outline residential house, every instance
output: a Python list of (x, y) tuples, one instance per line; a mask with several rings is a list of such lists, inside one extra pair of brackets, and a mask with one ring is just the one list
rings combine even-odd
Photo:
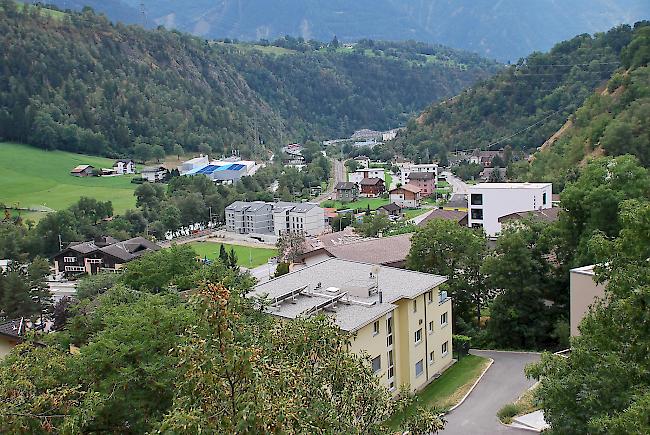
[(72, 243), (53, 257), (56, 274), (62, 273), (66, 276), (73, 276), (83, 274), (96, 274), (102, 272), (117, 272), (127, 263), (146, 253), (160, 250), (160, 246), (142, 237), (136, 237), (123, 241), (119, 241), (111, 237), (101, 237), (91, 241)]
[(429, 164), (416, 164), (406, 165), (401, 168), (400, 177), (401, 183), (405, 184), (409, 183), (409, 177), (411, 173), (434, 173), (434, 182), (438, 175), (438, 165), (435, 163), (431, 163)]
[(357, 184), (361, 182), (364, 178), (378, 178), (385, 181), (385, 175), (384, 168), (365, 168), (363, 169), (359, 169), (354, 172), (349, 174), (348, 177), (349, 182), (357, 183)]
[(0, 361), (16, 346), (24, 341), (28, 322), (25, 318), (20, 318), (7, 321), (0, 322)]
[(446, 277), (360, 262), (332, 258), (257, 285), (246, 297), (266, 297), (269, 303), (265, 310), (268, 314), (286, 320), (323, 314), (332, 317), (334, 324), (351, 335), (350, 351), (357, 353), (365, 353), (370, 356), (372, 366), (381, 384), (386, 386), (396, 396), (401, 385), (409, 385), (413, 391), (421, 390), (452, 364), (452, 350), (451, 299), (438, 287), (446, 281)]
[(407, 184), (410, 184), (420, 188), (422, 197), (427, 197), (435, 193), (436, 189), (436, 174), (433, 172), (410, 172), (408, 176)]
[(311, 236), (322, 234), (325, 228), (325, 215), (324, 210), (314, 203), (295, 203), (287, 202), (267, 203), (259, 201), (251, 202), (236, 201), (225, 208), (226, 226), (226, 231), (239, 234), (262, 235), (270, 235), (279, 236), (287, 232), (296, 232)]
[(552, 183), (481, 183), (467, 188), (470, 196), (468, 226), (483, 228), (488, 237), (495, 237), (501, 230), (501, 224), (498, 218), (517, 212), (542, 210), (551, 208)]
[(365, 178), (360, 181), (361, 192), (361, 196), (370, 197), (377, 197), (385, 192), (384, 180), (377, 178)]
[(142, 178), (152, 183), (164, 181), (167, 176), (169, 172), (165, 167), (161, 166), (150, 166), (142, 168), (141, 174)]
[(396, 204), (403, 208), (417, 208), (420, 206), (421, 198), (420, 188), (417, 187), (410, 184), (406, 184), (404, 185), (390, 190), (389, 197), (391, 202)]
[(498, 151), (475, 151), (469, 159), (470, 163), (474, 163), (482, 165), (484, 167), (492, 167), (494, 158), (498, 156), (502, 159), (504, 158), (504, 153), (502, 149)]
[(122, 159), (116, 161), (113, 165), (113, 169), (117, 175), (134, 174), (136, 169), (134, 161), (129, 159)]
[(579, 325), (589, 310), (590, 306), (605, 296), (606, 283), (597, 283), (595, 280), (594, 265), (590, 265), (570, 270), (570, 330), (571, 336), (576, 336), (580, 334), (579, 329)]
[(416, 225), (419, 227), (423, 227), (427, 225), (431, 221), (435, 219), (451, 220), (462, 226), (468, 226), (468, 213), (465, 211), (461, 211), (438, 209), (434, 209), (422, 220)]
[(501, 182), (507, 180), (507, 168), (491, 167), (487, 167), (482, 170), (478, 177), (480, 181), (487, 182)]
[(443, 210), (461, 211), (468, 212), (468, 204), (467, 195), (463, 194), (453, 194), (451, 197), (442, 207)]
[(361, 168), (369, 168), (370, 164), (370, 158), (366, 156), (362, 155), (354, 158), (354, 159)]
[(498, 222), (502, 224), (520, 222), (525, 219), (530, 219), (534, 221), (550, 222), (554, 222), (558, 220), (560, 209), (559, 207), (552, 207), (550, 208), (537, 210), (518, 212), (514, 212), (498, 218)]
[(392, 217), (397, 217), (401, 216), (402, 212), (402, 207), (397, 204), (393, 203), (391, 203), (379, 207), (376, 209), (377, 213), (382, 213)]
[(336, 198), (340, 201), (344, 202), (348, 202), (357, 201), (359, 194), (359, 190), (356, 183), (352, 182), (338, 182), (335, 187), (336, 194)]
[(90, 165), (78, 165), (70, 171), (71, 175), (79, 177), (92, 176), (93, 174), (94, 167)]

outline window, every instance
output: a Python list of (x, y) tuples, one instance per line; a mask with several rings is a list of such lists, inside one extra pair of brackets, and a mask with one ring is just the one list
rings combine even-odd
[(433, 364), (434, 360), (434, 351), (432, 351), (429, 353), (429, 357), (428, 360), (429, 364)]
[(416, 313), (417, 311), (417, 300), (416, 298), (413, 302), (413, 312)]
[(376, 356), (372, 361), (372, 368), (375, 373), (379, 371), (381, 368), (381, 356)]
[(373, 325), (373, 335), (375, 335), (379, 334), (380, 330), (379, 321), (375, 321)]
[(415, 365), (416, 378), (423, 374), (423, 360), (419, 360)]
[(483, 205), (483, 201), (482, 194), (471, 194), (471, 205)]
[(421, 342), (422, 338), (422, 329), (418, 329), (415, 333), (415, 344), (417, 344)]
[(69, 263), (76, 262), (76, 257), (64, 257), (64, 261), (65, 263)]
[(474, 219), (482, 220), (483, 218), (483, 209), (473, 209), (475, 208), (471, 209), (471, 218)]
[(545, 206), (547, 203), (547, 194), (545, 191), (542, 196), (542, 201)]
[(387, 332), (388, 334), (392, 334), (392, 317), (391, 317), (387, 319)]
[(428, 326), (428, 333), (431, 334), (433, 333), (434, 329), (434, 323), (433, 321), (429, 321)]
[(441, 352), (443, 357), (447, 355), (448, 351), (448, 341), (447, 341), (443, 343), (441, 347)]
[(441, 320), (441, 326), (446, 326), (448, 322), (448, 312), (444, 312), (441, 316), (440, 318)]
[(428, 303), (434, 302), (433, 301), (433, 291), (428, 291), (427, 294), (427, 299)]

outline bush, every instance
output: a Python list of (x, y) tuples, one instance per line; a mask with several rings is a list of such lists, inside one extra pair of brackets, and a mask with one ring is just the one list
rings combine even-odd
[(145, 179), (141, 177), (133, 177), (130, 182), (134, 184), (143, 184), (145, 181)]
[(498, 412), (497, 415), (502, 423), (508, 424), (512, 422), (512, 418), (516, 416), (520, 412), (519, 406), (513, 403), (504, 405)]
[(289, 273), (289, 264), (285, 262), (282, 262), (277, 265), (276, 270), (274, 276), (276, 278), (285, 274)]

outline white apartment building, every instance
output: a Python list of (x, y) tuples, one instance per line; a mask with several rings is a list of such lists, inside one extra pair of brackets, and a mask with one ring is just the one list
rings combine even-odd
[(469, 202), (468, 226), (476, 228), (483, 228), (488, 237), (495, 237), (501, 230), (501, 224), (498, 218), (512, 213), (548, 209), (552, 208), (552, 183), (481, 183), (468, 188)]
[(438, 175), (438, 166), (435, 162), (430, 164), (413, 164), (402, 167), (400, 175), (401, 182), (403, 185), (408, 183), (408, 177), (411, 172), (434, 173), (436, 180)]
[(238, 234), (279, 235), (288, 232), (296, 232), (311, 236), (321, 235), (325, 229), (325, 223), (324, 210), (314, 203), (294, 203), (286, 202), (268, 203), (260, 201), (250, 202), (236, 201), (225, 208), (226, 231)]

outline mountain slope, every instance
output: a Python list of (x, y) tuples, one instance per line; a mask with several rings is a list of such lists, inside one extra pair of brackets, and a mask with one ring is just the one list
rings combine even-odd
[[(124, 19), (124, 11), (128, 8), (139, 12), (141, 3), (145, 4), (146, 20), (150, 26), (163, 25), (211, 38), (235, 38), (243, 40), (274, 39), (286, 34), (329, 42), (335, 34), (342, 41), (352, 41), (364, 38), (391, 40), (416, 40), (444, 44), (476, 52), (503, 61), (514, 61), (535, 51), (547, 51), (555, 43), (578, 34), (603, 31), (621, 23), (630, 23), (650, 17), (650, 4), (645, 0), (574, 0), (570, 1), (544, 0), (504, 0), (498, 1), (480, 0), (331, 0), (326, 2), (319, 0), (195, 0), (188, 2), (168, 0), (111, 0), (100, 2), (93, 0), (54, 0), (59, 7), (76, 7), (89, 3), (113, 19)], [(127, 22), (142, 23), (143, 19), (139, 13), (132, 13)]]
[(148, 32), (137, 26), (113, 25), (104, 18), (87, 11), (57, 18), (31, 7), (18, 10), (12, 1), (0, 0), (0, 46), (6, 47), (0, 62), (0, 137), (48, 148), (56, 148), (95, 154), (131, 155), (139, 144), (155, 149), (160, 145), (169, 154), (176, 143), (191, 151), (204, 144), (217, 153), (229, 153), (234, 146), (246, 154), (263, 154), (262, 146), (293, 140), (338, 136), (362, 127), (391, 128), (431, 102), (452, 95), (480, 78), (485, 78), (498, 68), (496, 64), (473, 55), (437, 46), (391, 44), (373, 51), (320, 49), (264, 47), (241, 44), (214, 43), (163, 28)]
[(637, 28), (632, 41), (622, 52), (622, 66), (608, 82), (606, 87), (592, 94), (576, 112), (571, 115), (565, 127), (558, 133), (553, 142), (546, 145), (536, 154), (530, 164), (520, 164), (515, 170), (519, 178), (526, 180), (552, 181), (560, 187), (571, 177), (576, 167), (590, 157), (602, 155), (618, 156), (624, 154), (635, 155), (645, 167), (650, 167), (650, 68), (647, 64), (650, 60), (650, 25)]
[(421, 115), (416, 122), (410, 122), (406, 132), (397, 139), (396, 145), (405, 156), (422, 159), (457, 149), (500, 148), (510, 144), (513, 148), (528, 149), (539, 147), (563, 125), (569, 115), (579, 108), (596, 87), (604, 83), (618, 67), (621, 51), (632, 39), (632, 29), (628, 26), (620, 26), (607, 32), (593, 36), (582, 35), (558, 44), (548, 53), (535, 53), (491, 78), (476, 85), (450, 100), (434, 104)]

